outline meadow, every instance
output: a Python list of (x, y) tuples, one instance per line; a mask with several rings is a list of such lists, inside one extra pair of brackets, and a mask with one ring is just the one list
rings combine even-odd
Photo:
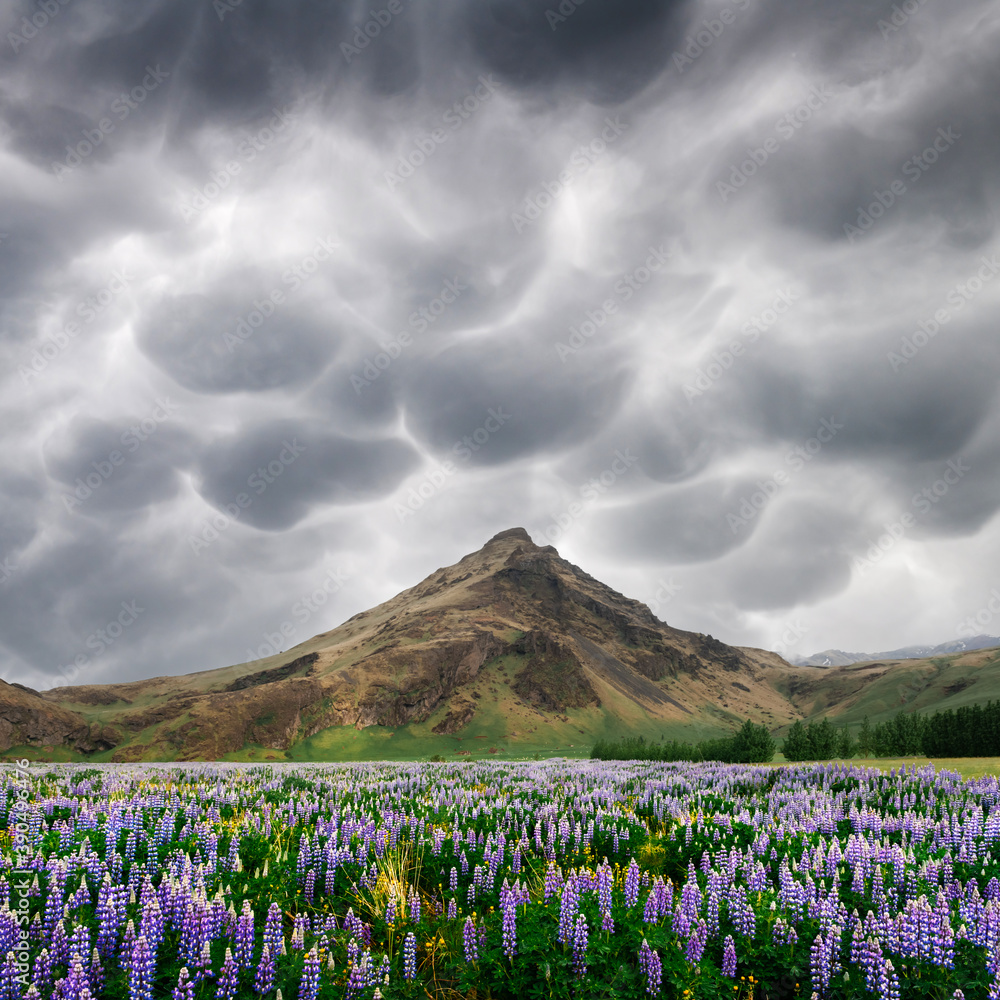
[(6, 770), (0, 782), (3, 874), (0, 885), (0, 1000), (125, 998), (315, 1000), (322, 998), (640, 998), (774, 1000), (878, 997), (965, 1000), (1000, 996), (1000, 787), (995, 775), (965, 779), (955, 771), (852, 762), (787, 766), (549, 760), (520, 763), (491, 762), (244, 766), (219, 764)]

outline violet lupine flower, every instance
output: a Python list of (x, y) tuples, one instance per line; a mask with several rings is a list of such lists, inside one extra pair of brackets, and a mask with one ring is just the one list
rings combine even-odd
[(408, 908), (410, 920), (414, 923), (419, 923), (421, 918), (421, 902), (417, 892), (414, 890), (410, 892)]
[(6, 958), (0, 970), (0, 1000), (20, 1000), (21, 992), (18, 978), (20, 973), (13, 951), (9, 950), (6, 954)]
[(152, 1000), (152, 989), (155, 973), (155, 957), (152, 953), (145, 937), (140, 935), (135, 940), (127, 966), (129, 979), (129, 1000)]
[(94, 993), (101, 994), (104, 990), (104, 967), (101, 963), (101, 957), (95, 948), (90, 957), (90, 988)]
[(453, 898), (449, 900), (447, 908), (447, 917), (449, 920), (453, 920), (457, 919), (458, 913), (457, 899)]
[(639, 959), (640, 971), (646, 979), (646, 992), (651, 995), (659, 994), (662, 977), (662, 964), (659, 954), (650, 948), (644, 937), (639, 953)]
[(640, 870), (634, 858), (632, 858), (629, 867), (624, 884), (624, 892), (627, 904), (631, 907), (635, 905), (638, 899), (640, 880)]
[(559, 930), (557, 939), (560, 943), (565, 945), (570, 943), (574, 930), (574, 922), (578, 912), (578, 897), (575, 877), (571, 875), (563, 887), (560, 904), (560, 911)]
[(265, 921), (265, 925), (263, 937), (265, 943), (269, 946), (272, 956), (276, 958), (279, 952), (283, 936), (282, 922), (283, 918), (281, 909), (276, 902), (272, 902), (269, 907)]
[(465, 961), (468, 963), (474, 963), (479, 959), (478, 951), (476, 931), (473, 918), (470, 916), (466, 918), (463, 928), (463, 940)]
[(517, 931), (516, 922), (516, 910), (519, 894), (510, 888), (506, 879), (500, 893), (500, 903), (502, 914), (503, 951), (511, 962), (516, 954)]
[(316, 1000), (318, 995), (319, 987), (320, 963), (315, 945), (307, 954), (300, 983), (299, 1000)]
[(735, 978), (737, 967), (737, 958), (734, 940), (732, 935), (727, 935), (724, 942), (724, 952), (722, 966), (722, 975)]
[(397, 903), (395, 895), (391, 895), (388, 900), (386, 906), (384, 918), (386, 924), (393, 925), (396, 918), (396, 913)]
[(453, 893), (457, 892), (458, 884), (458, 870), (453, 866), (450, 871), (449, 882), (449, 890)]
[(255, 973), (254, 988), (257, 993), (264, 995), (274, 988), (275, 974), (275, 959), (271, 952), (269, 944), (265, 942), (262, 949), (262, 954)]
[(32, 983), (40, 992), (47, 992), (52, 982), (52, 965), (48, 950), (44, 947), (35, 960), (33, 968)]
[[(609, 864), (605, 861), (598, 869), (597, 877), (599, 906), (602, 919), (602, 931), (609, 933), (614, 933), (614, 922), (611, 911), (612, 903), (612, 893), (613, 875)], [(651, 898), (654, 893), (650, 893)]]
[(215, 996), (219, 1000), (235, 1000), (238, 988), (238, 970), (230, 948), (226, 948), (224, 962), (219, 976), (218, 985)]
[(194, 1000), (194, 984), (189, 978), (189, 974), (186, 966), (181, 968), (178, 978), (178, 982), (171, 994), (172, 1000)]
[(696, 922), (689, 938), (685, 951), (685, 956), (688, 962), (692, 965), (697, 965), (700, 961), (702, 956), (707, 942), (708, 930), (707, 923), (703, 920), (699, 918)]
[(413, 980), (416, 976), (416, 940), (414, 932), (408, 932), (405, 938), (404, 945), (404, 978), (407, 980)]
[(810, 961), (813, 991), (824, 996), (828, 991), (831, 977), (831, 971), (828, 946), (821, 931), (816, 937), (810, 950)]
[(587, 969), (586, 954), (588, 943), (588, 926), (584, 914), (577, 914), (573, 935), (573, 969), (579, 979), (585, 975)]
[(237, 922), (235, 941), (235, 960), (238, 967), (242, 969), (250, 969), (253, 965), (253, 957), (255, 941), (254, 926), (254, 916), (249, 899), (244, 899), (242, 906), (242, 910)]
[(547, 902), (550, 897), (557, 894), (563, 881), (561, 871), (551, 862), (547, 867), (545, 877), (543, 892), (543, 901)]

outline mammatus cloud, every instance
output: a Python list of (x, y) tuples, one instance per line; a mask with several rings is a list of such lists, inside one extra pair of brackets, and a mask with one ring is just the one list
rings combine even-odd
[(0, 20), (0, 674), (37, 687), (205, 669), (245, 659), (272, 641), (298, 642), (393, 594), (515, 524), (680, 627), (791, 652), (941, 642), (988, 614), (1000, 547), (997, 179), (1000, 154), (1000, 16), (985, 0), (956, 5), (735, 0), (283, 2), (6, 2)]

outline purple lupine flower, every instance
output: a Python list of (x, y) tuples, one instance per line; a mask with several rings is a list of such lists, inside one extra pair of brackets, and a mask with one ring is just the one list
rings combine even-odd
[(397, 902), (394, 894), (389, 897), (387, 902), (384, 917), (385, 923), (391, 926), (395, 923), (396, 916)]
[(172, 1000), (194, 1000), (194, 984), (189, 978), (189, 974), (186, 966), (181, 968), (178, 978), (178, 982), (171, 994)]
[(318, 995), (319, 987), (320, 963), (315, 945), (308, 953), (305, 960), (302, 977), (300, 981), (299, 1000), (316, 1000)]
[(47, 992), (52, 982), (52, 965), (48, 950), (44, 947), (36, 958), (33, 967), (32, 984), (42, 993)]
[(813, 990), (824, 996), (828, 991), (832, 972), (830, 958), (830, 951), (829, 944), (821, 932), (816, 937), (810, 950), (810, 961)]
[(20, 972), (13, 950), (7, 950), (6, 957), (0, 970), (0, 1000), (21, 1000), (21, 991), (18, 979)]
[(453, 893), (457, 892), (458, 884), (458, 872), (457, 868), (453, 866), (450, 871), (449, 882), (449, 891)]
[(470, 916), (465, 919), (463, 930), (463, 940), (465, 961), (468, 963), (474, 963), (479, 959), (478, 951), (476, 930), (473, 918)]
[(416, 940), (415, 935), (412, 931), (407, 933), (404, 943), (404, 978), (407, 980), (413, 980), (416, 976)]
[(152, 1000), (152, 989), (155, 973), (155, 957), (152, 953), (145, 937), (140, 935), (135, 940), (128, 963), (129, 989), (129, 1000)]
[(624, 884), (624, 892), (627, 904), (631, 907), (635, 905), (638, 899), (640, 880), (640, 870), (634, 858), (632, 858), (629, 867)]
[(659, 954), (650, 948), (644, 937), (639, 953), (639, 962), (641, 974), (646, 978), (646, 992), (652, 995), (659, 994), (662, 977), (662, 964)]
[(737, 958), (734, 940), (732, 935), (727, 935), (724, 942), (724, 952), (722, 966), (722, 975), (735, 978), (737, 966)]
[(585, 974), (587, 969), (586, 954), (588, 943), (588, 926), (584, 914), (577, 914), (573, 937), (573, 968), (578, 978), (582, 978)]
[(218, 984), (215, 996), (219, 1000), (235, 1000), (239, 984), (238, 979), (238, 968), (233, 958), (231, 950), (227, 946), (223, 965), (219, 975)]
[(612, 896), (613, 874), (609, 864), (605, 861), (598, 869), (597, 878), (599, 907), (602, 919), (602, 931), (609, 933), (614, 933), (614, 921), (612, 915)]
[(565, 945), (570, 943), (574, 930), (574, 922), (578, 912), (578, 899), (576, 879), (572, 874), (563, 886), (560, 904), (560, 915), (558, 937), (558, 941)]
[(408, 907), (410, 920), (414, 923), (419, 923), (421, 918), (421, 903), (420, 898), (417, 892), (414, 890), (410, 892)]
[(235, 960), (238, 967), (242, 969), (250, 969), (253, 965), (253, 956), (255, 944), (254, 921), (254, 915), (249, 899), (244, 899), (241, 912), (237, 922), (235, 941)]
[(269, 947), (272, 956), (276, 958), (279, 953), (283, 935), (282, 923), (283, 919), (281, 908), (273, 901), (269, 907), (265, 921), (265, 925), (263, 937), (264, 941)]
[(105, 983), (105, 975), (98, 951), (95, 947), (92, 952), (88, 975), (90, 986), (93, 993), (99, 994), (103, 991)]
[(510, 888), (506, 879), (499, 895), (502, 914), (503, 951), (512, 962), (516, 952), (517, 933), (516, 920), (516, 910), (519, 894)]
[(275, 976), (275, 959), (271, 952), (269, 944), (265, 942), (262, 948), (262, 954), (255, 973), (254, 988), (257, 993), (264, 995), (274, 988)]
[(688, 962), (692, 965), (697, 965), (700, 961), (704, 951), (707, 941), (708, 932), (707, 923), (703, 920), (699, 918), (696, 922), (689, 938), (685, 951), (685, 956)]
[(550, 897), (557, 894), (563, 881), (561, 870), (555, 864), (550, 862), (547, 867), (545, 876), (543, 892), (543, 901), (547, 902)]
[(447, 919), (452, 920), (457, 919), (458, 913), (458, 905), (456, 899), (453, 898), (449, 900), (447, 907)]

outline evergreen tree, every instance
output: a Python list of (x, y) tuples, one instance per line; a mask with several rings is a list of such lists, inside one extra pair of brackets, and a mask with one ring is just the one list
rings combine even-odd
[(786, 759), (791, 762), (796, 762), (811, 759), (811, 744), (806, 730), (801, 721), (796, 721), (790, 729), (784, 740), (782, 751)]
[(857, 751), (860, 756), (865, 757), (871, 757), (874, 752), (874, 734), (870, 725), (867, 714), (864, 718), (857, 742)]
[(838, 739), (837, 753), (840, 758), (849, 759), (854, 756), (857, 748), (849, 728), (845, 726), (840, 732)]

